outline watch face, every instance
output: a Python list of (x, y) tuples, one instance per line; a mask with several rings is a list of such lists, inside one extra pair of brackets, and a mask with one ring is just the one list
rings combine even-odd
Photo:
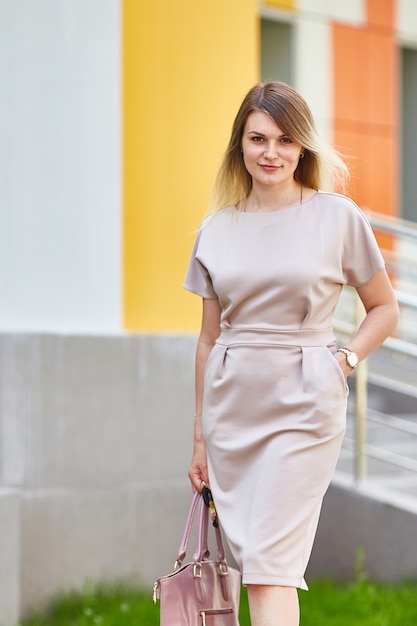
[(358, 357), (356, 353), (355, 353), (352, 352), (347, 355), (347, 361), (349, 365), (353, 368), (357, 366), (358, 362)]

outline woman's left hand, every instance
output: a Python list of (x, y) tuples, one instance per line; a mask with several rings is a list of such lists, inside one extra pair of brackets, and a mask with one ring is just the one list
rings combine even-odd
[(334, 357), (337, 361), (343, 373), (346, 378), (353, 370), (348, 364), (346, 358), (345, 354), (342, 352), (335, 352)]

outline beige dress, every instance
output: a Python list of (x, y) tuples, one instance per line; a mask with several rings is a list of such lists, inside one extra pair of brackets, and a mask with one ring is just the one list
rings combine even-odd
[(205, 219), (196, 240), (184, 287), (204, 298), (218, 298), (221, 305), (221, 333), (209, 356), (205, 371), (203, 409), (203, 433), (207, 445), (210, 482), (219, 517), (233, 555), (241, 569), (244, 583), (306, 587), (304, 576), (316, 532), (322, 501), (334, 471), (345, 429), (347, 386), (343, 373), (333, 355), (336, 345), (332, 327), (332, 317), (343, 285), (363, 286), (385, 265), (368, 222), (357, 206), (345, 196), (319, 192), (305, 203), (273, 212), (241, 213), (231, 206)]

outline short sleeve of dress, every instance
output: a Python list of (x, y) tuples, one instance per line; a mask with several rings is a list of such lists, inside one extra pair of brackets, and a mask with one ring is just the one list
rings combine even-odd
[(370, 224), (363, 212), (352, 202), (351, 211), (349, 211), (349, 216), (348, 225), (345, 232), (342, 263), (343, 270), (343, 274), (347, 284), (355, 287), (359, 287), (367, 284), (376, 273), (385, 267), (385, 263)]
[(214, 290), (210, 276), (207, 270), (197, 258), (198, 251), (201, 234), (201, 230), (195, 241), (185, 279), (183, 286), (186, 290), (190, 291), (204, 298), (211, 299), (217, 299), (217, 295)]

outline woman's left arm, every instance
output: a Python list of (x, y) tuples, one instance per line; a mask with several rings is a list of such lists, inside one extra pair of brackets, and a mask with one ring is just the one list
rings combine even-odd
[[(358, 354), (359, 360), (363, 360), (379, 347), (388, 336), (395, 330), (399, 317), (399, 307), (389, 278), (385, 269), (378, 271), (366, 285), (357, 288), (357, 292), (365, 308), (366, 315), (357, 332), (345, 346)], [(336, 357), (345, 374), (348, 375), (352, 370), (347, 364), (345, 354), (336, 352)]]

